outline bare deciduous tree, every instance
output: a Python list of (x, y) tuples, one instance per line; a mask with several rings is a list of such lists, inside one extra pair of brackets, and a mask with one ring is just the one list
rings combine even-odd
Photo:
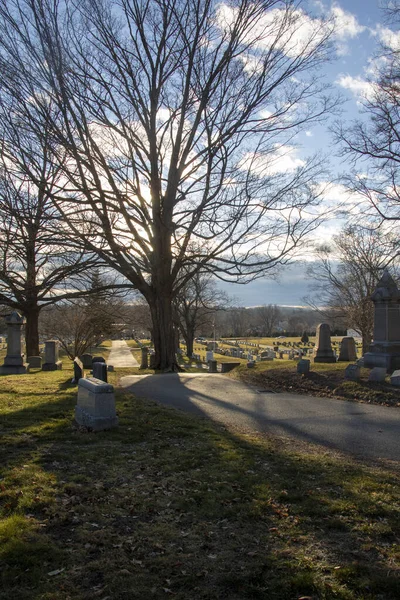
[(340, 235), (334, 236), (332, 246), (324, 246), (318, 250), (319, 261), (310, 266), (309, 273), (315, 280), (313, 296), (308, 299), (309, 304), (329, 318), (341, 318), (345, 326), (353, 328), (361, 334), (363, 341), (363, 352), (367, 351), (372, 339), (374, 320), (373, 304), (370, 297), (385, 268), (393, 266), (395, 259), (395, 255), (393, 251), (396, 241), (373, 230), (360, 227), (348, 227), (342, 231)]
[(187, 282), (199, 272), (213, 272), (219, 279), (249, 281), (287, 262), (308, 233), (318, 225), (318, 215), (312, 211), (323, 193), (315, 183), (321, 167), (316, 160), (300, 161), (293, 154), (294, 138), (301, 128), (322, 117), (334, 106), (316, 72), (326, 59), (331, 27), (321, 20), (310, 18), (294, 0), (238, 0), (225, 4), (209, 0), (93, 0), (50, 2), (42, 0), (9, 0), (0, 4), (1, 69), (3, 82), (1, 95), (2, 115), (37, 131), (40, 118), (45, 112), (52, 131), (53, 161), (62, 168), (64, 180), (58, 191), (51, 189), (51, 196), (74, 235), (127, 278), (143, 294), (151, 310), (157, 369), (176, 369), (172, 305)]
[[(337, 141), (341, 147), (342, 154), (354, 164), (353, 172), (344, 178), (346, 185), (354, 192), (358, 208), (357, 213), (360, 212), (360, 201), (365, 201), (364, 213), (380, 221), (400, 221), (400, 182), (399, 177), (400, 155), (400, 52), (397, 40), (398, 33), (387, 37), (387, 41), (382, 43), (377, 57), (375, 73), (368, 80), (369, 85), (363, 97), (359, 101), (363, 107), (364, 117), (351, 124), (337, 124), (335, 131)], [(385, 3), (383, 7), (390, 23), (398, 28), (400, 17), (400, 3), (396, 0)]]
[(60, 173), (48, 159), (44, 151), (35, 166), (31, 164), (30, 169), (36, 169), (36, 182), (29, 179), (20, 167), (20, 162), (28, 157), (8, 152), (0, 158), (0, 303), (21, 312), (26, 319), (26, 327), (25, 331), (27, 356), (39, 355), (39, 335), (38, 326), (40, 310), (66, 297), (79, 295), (74, 287), (82, 272), (90, 268), (95, 262), (96, 256), (85, 252), (84, 246), (69, 239), (59, 215), (49, 198), (49, 193)]
[(72, 299), (61, 302), (54, 306), (48, 306), (41, 312), (41, 332), (48, 337), (59, 341), (61, 346), (72, 360), (92, 347), (98, 345), (104, 340), (118, 334), (123, 323), (125, 312), (125, 306), (119, 291), (111, 288), (107, 289), (105, 280), (96, 269), (87, 277), (88, 283), (88, 295), (78, 300)]
[(226, 294), (222, 292), (218, 289), (212, 276), (196, 273), (186, 284), (181, 290), (178, 297), (174, 300), (174, 307), (177, 324), (186, 344), (186, 352), (188, 357), (191, 357), (193, 353), (193, 346), (196, 332), (203, 332), (204, 329), (212, 330), (216, 312), (221, 307), (227, 308), (229, 304), (229, 300)]
[(256, 312), (256, 321), (259, 328), (260, 334), (269, 337), (271, 337), (275, 331), (277, 326), (282, 318), (282, 314), (278, 306), (270, 304), (257, 307)]

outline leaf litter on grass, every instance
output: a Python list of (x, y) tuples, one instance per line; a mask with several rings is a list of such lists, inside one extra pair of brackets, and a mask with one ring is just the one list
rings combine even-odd
[[(241, 435), (203, 420), (168, 409), (125, 393), (118, 393), (119, 429), (92, 435), (72, 425), (75, 397), (67, 387), (60, 396), (54, 394), (63, 376), (53, 374), (53, 390), (49, 380), (41, 401), (31, 399), (22, 379), (15, 385), (20, 401), (30, 408), (8, 415), (10, 435), (4, 441), (0, 494), (3, 523), (7, 523), (0, 555), (2, 561), (0, 598), (61, 600), (165, 598), (232, 599), (263, 598), (283, 600), (305, 596), (330, 599), (394, 599), (399, 597), (399, 477), (396, 471), (357, 463), (330, 452), (318, 452), (310, 446), (285, 440)], [(31, 431), (33, 426), (36, 434), (15, 447), (12, 432)]]

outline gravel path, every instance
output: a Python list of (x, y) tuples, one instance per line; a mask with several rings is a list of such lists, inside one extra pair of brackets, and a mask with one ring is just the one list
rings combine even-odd
[(130, 376), (121, 378), (121, 385), (141, 397), (152, 399), (167, 405), (207, 417), (224, 424), (233, 426), (241, 430), (275, 434), (313, 443), (363, 458), (400, 461), (400, 409), (340, 400), (285, 393), (269, 393), (230, 379), (222, 375), (181, 373), (177, 374)]
[(125, 340), (113, 340), (112, 343), (112, 348), (108, 358), (108, 363), (116, 367), (139, 367), (139, 363), (133, 356), (130, 349), (127, 344)]

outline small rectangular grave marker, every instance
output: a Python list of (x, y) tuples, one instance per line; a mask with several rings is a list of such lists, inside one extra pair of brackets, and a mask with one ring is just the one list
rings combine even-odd
[(105, 429), (109, 429), (118, 425), (118, 418), (116, 414), (114, 388), (109, 384), (94, 378), (80, 379), (78, 386), (78, 396), (77, 405), (75, 411), (75, 418), (77, 423), (94, 431), (100, 431)]
[(360, 369), (359, 365), (355, 364), (351, 364), (346, 367), (344, 376), (346, 380), (353, 381), (358, 381), (360, 378)]
[(93, 365), (93, 377), (102, 381), (107, 382), (107, 364), (104, 362), (94, 362)]
[(369, 375), (369, 379), (368, 380), (372, 382), (384, 382), (386, 377), (386, 373), (387, 371), (385, 367), (373, 367)]
[(310, 371), (310, 360), (306, 359), (300, 359), (297, 364), (297, 373), (302, 374), (308, 374)]

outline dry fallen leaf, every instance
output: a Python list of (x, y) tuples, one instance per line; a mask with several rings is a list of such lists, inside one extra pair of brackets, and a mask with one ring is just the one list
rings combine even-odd
[(59, 569), (52, 571), (46, 574), (49, 576), (55, 576), (61, 573), (66, 569), (64, 568), (60, 568), (62, 569)]

